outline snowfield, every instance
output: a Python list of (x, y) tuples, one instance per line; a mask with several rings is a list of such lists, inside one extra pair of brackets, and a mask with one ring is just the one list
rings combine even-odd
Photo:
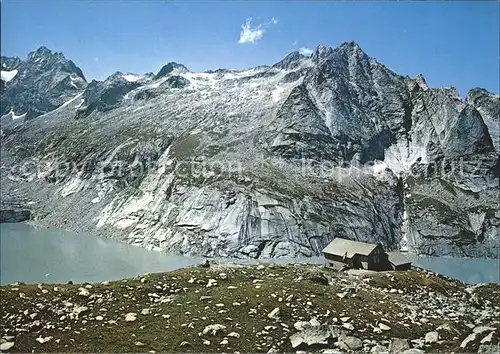
[(1, 71), (1, 80), (5, 82), (9, 82), (10, 81), (18, 74), (18, 70), (16, 68), (15, 70), (9, 71)]
[(122, 76), (126, 81), (131, 82), (136, 82), (140, 80), (141, 78), (141, 77), (131, 74), (127, 74)]

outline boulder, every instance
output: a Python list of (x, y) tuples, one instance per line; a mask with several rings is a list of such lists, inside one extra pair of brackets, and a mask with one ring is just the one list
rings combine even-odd
[(378, 344), (371, 348), (370, 352), (374, 354), (387, 354), (388, 352), (388, 348), (384, 346)]
[(125, 316), (125, 321), (128, 322), (132, 322), (136, 320), (137, 318), (137, 314), (135, 313), (127, 313)]
[(428, 332), (425, 336), (425, 342), (428, 343), (436, 343), (439, 339), (439, 333), (435, 331), (431, 331), (433, 332)]
[(301, 331), (312, 327), (311, 323), (308, 321), (299, 321), (295, 323), (294, 324), (294, 328), (299, 331)]
[(392, 328), (387, 325), (381, 322), (380, 322), (378, 326), (381, 330), (386, 331), (392, 330), (390, 329)]
[(363, 348), (363, 341), (360, 339), (356, 337), (352, 336), (343, 336), (339, 338), (338, 343), (339, 347), (342, 349), (347, 350), (351, 350), (356, 351), (362, 348)]
[(392, 338), (389, 344), (389, 353), (392, 354), (396, 354), (408, 349), (410, 349), (410, 345), (407, 339), (399, 338)]
[(461, 342), (460, 347), (461, 348), (466, 348), (472, 343), (474, 343), (477, 337), (477, 333), (473, 332), (470, 334)]
[(12, 348), (15, 344), (14, 342), (4, 342), (0, 344), (0, 350), (3, 351), (1, 352), (6, 351)]
[(480, 343), (483, 344), (487, 344), (492, 342), (493, 338), (493, 336), (495, 332), (490, 332), (489, 334), (482, 339), (481, 339)]
[(480, 345), (478, 350), (478, 354), (496, 354), (500, 353), (500, 344), (492, 345), (486, 345), (482, 344), (484, 345)]
[(222, 332), (226, 330), (226, 326), (219, 324), (213, 324), (205, 327), (202, 333), (205, 335), (206, 334), (210, 334), (214, 336), (219, 332)]
[(274, 309), (267, 315), (268, 318), (276, 320), (279, 320), (280, 308), (278, 307)]
[(328, 327), (324, 327), (316, 328), (308, 328), (294, 334), (290, 336), (290, 340), (292, 348), (296, 348), (302, 345), (308, 346), (319, 345), (326, 345), (328, 340), (332, 336), (331, 332)]
[(473, 329), (473, 333), (481, 334), (485, 332), (495, 331), (496, 329), (495, 327), (485, 326), (478, 326)]

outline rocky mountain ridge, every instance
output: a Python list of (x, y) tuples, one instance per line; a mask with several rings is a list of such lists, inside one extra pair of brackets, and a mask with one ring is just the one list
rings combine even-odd
[[(388, 249), (406, 249), (421, 254), (496, 257), (499, 249), (498, 229), (500, 222), (498, 203), (498, 95), (474, 88), (463, 101), (454, 88), (429, 88), (422, 76), (414, 78), (397, 74), (364, 53), (357, 43), (350, 42), (331, 49), (320, 45), (310, 57), (294, 52), (275, 64), (240, 71), (222, 70), (194, 73), (181, 64), (170, 62), (154, 74), (137, 75), (117, 72), (104, 81), (87, 84), (71, 64), (57, 65), (40, 77), (81, 77), (83, 83), (74, 91), (61, 84), (66, 101), (41, 117), (14, 121), (7, 115), (2, 116), (2, 183), (5, 191), (32, 198), (38, 222), (98, 233), (149, 248), (210, 256), (254, 257), (307, 256), (317, 254), (334, 236), (379, 243)], [(5, 83), (2, 99), (17, 107), (26, 107), (10, 93), (19, 89), (19, 78)], [(34, 165), (37, 169), (12, 167)]]
[[(2, 103), (1, 112), (2, 116), (10, 114), (12, 119), (16, 119), (16, 114), (24, 119), (30, 119), (54, 110), (79, 93), (88, 85), (81, 70), (71, 60), (67, 60), (62, 53), (54, 53), (45, 47), (41, 47), (36, 51), (29, 53), (26, 60), (1, 56), (2, 76), (2, 86), (1, 95)], [(11, 73), (6, 80), (3, 73)]]

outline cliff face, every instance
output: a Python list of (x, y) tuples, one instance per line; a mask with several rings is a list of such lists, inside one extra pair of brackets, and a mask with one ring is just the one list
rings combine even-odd
[[(463, 102), (453, 88), (429, 88), (421, 75), (413, 79), (396, 74), (364, 53), (356, 43), (345, 43), (336, 48), (318, 47), (310, 58), (294, 52), (275, 65), (240, 71), (221, 70), (194, 74), (181, 64), (169, 63), (156, 74), (137, 75), (116, 73), (105, 81), (88, 84), (79, 98), (51, 112), (2, 132), (3, 169), (1, 173), (6, 192), (31, 196), (41, 222), (97, 232), (150, 248), (214, 256), (257, 257), (306, 256), (316, 254), (334, 237), (341, 236), (362, 241), (379, 242), (389, 249), (405, 248), (423, 254), (495, 257), (498, 251), (498, 155), (496, 151), (498, 112), (495, 107), (498, 97), (483, 90), (472, 90)], [(36, 169), (27, 166), (28, 161), (36, 162)], [(9, 169), (20, 164), (26, 168)]]

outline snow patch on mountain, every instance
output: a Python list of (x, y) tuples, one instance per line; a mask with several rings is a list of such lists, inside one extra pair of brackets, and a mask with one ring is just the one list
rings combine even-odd
[(13, 120), (17, 120), (25, 118), (26, 114), (26, 113), (20, 115), (16, 115), (14, 111), (12, 109), (10, 112), (2, 116), (1, 117), (2, 121), (4, 119), (9, 119), (9, 118)]
[[(40, 116), (38, 117), (43, 117), (49, 114), (50, 113), (54, 113), (58, 111), (67, 106), (77, 99), (81, 97), (83, 94), (83, 92), (80, 93), (76, 95), (76, 96), (65, 102), (60, 106), (55, 109)], [(82, 100), (76, 108), (80, 107), (83, 103), (84, 101), (82, 98)]]
[(1, 80), (5, 82), (9, 82), (10, 81), (18, 74), (18, 70), (16, 69), (9, 71), (1, 71)]
[(78, 82), (78, 79), (77, 79), (72, 76), (70, 76), (71, 84), (71, 86), (77, 89), (79, 89), (79, 88), (75, 83), (75, 81)]
[(83, 92), (76, 95), (76, 96), (65, 102), (54, 111), (52, 112), (54, 112), (65, 107), (74, 101), (79, 98), (83, 95)]
[(386, 163), (382, 162), (378, 162), (373, 165), (373, 172), (374, 174), (378, 174), (384, 172), (388, 167)]
[(78, 109), (79, 108), (84, 104), (85, 100), (83, 99), (82, 98), (80, 102), (76, 107), (75, 105), (75, 109)]
[(426, 147), (430, 139), (429, 135), (423, 138), (423, 143), (418, 145), (409, 144), (406, 142), (399, 140), (396, 144), (392, 145), (386, 150), (384, 162), (396, 175), (409, 171), (415, 163), (425, 164), (428, 163), (427, 152)]
[(191, 82), (191, 85), (193, 89), (211, 88), (215, 87), (217, 81), (215, 77), (215, 74), (207, 73), (200, 73), (184, 72), (179, 75), (179, 76), (183, 77)]
[(12, 116), (11, 116), (13, 120), (24, 119), (26, 115), (26, 113), (20, 115), (16, 115), (12, 110), (11, 112)]
[(122, 76), (126, 81), (131, 82), (136, 82), (140, 80), (141, 78), (141, 77), (131, 74), (126, 74)]
[(272, 92), (272, 96), (273, 102), (277, 102), (280, 101), (281, 96), (284, 91), (285, 91), (283, 87), (279, 86), (276, 86), (276, 89)]

